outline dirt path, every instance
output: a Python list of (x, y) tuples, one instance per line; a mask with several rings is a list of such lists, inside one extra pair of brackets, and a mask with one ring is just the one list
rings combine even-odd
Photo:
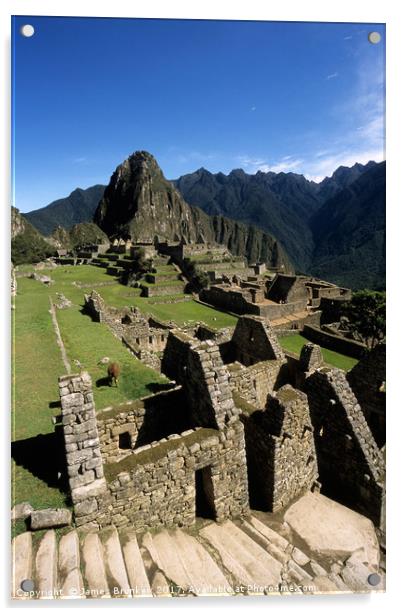
[(63, 364), (64, 364), (67, 374), (71, 374), (71, 366), (69, 362), (62, 338), (57, 320), (56, 311), (55, 306), (50, 295), (49, 295), (50, 307), (49, 313), (50, 312), (55, 332), (58, 346), (59, 346), (61, 352)]

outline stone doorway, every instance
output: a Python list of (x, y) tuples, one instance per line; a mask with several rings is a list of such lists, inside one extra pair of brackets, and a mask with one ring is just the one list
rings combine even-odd
[(216, 513), (214, 501), (214, 492), (211, 473), (211, 465), (198, 470), (195, 473), (195, 508), (196, 517), (200, 517), (209, 519), (216, 520)]

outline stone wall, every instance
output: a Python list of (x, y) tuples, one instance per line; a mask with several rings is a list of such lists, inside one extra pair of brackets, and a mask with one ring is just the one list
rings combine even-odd
[(61, 412), (65, 444), (67, 472), (75, 518), (77, 525), (92, 525), (97, 527), (103, 523), (110, 524), (110, 518), (107, 511), (108, 498), (108, 490), (104, 476), (92, 389), (92, 382), (88, 373), (83, 373), (63, 376), (59, 378), (59, 389), (61, 405)]
[(284, 361), (284, 354), (276, 336), (269, 324), (261, 317), (244, 316), (239, 319), (235, 328), (231, 342), (233, 349), (233, 355), (236, 360), (245, 365), (252, 365), (261, 361), (273, 359)]
[(235, 407), (229, 384), (229, 373), (222, 360), (218, 345), (213, 340), (200, 341), (179, 330), (173, 330), (169, 333), (168, 342), (163, 356), (161, 368), (163, 373), (183, 386), (194, 426), (213, 428), (223, 428), (230, 418), (239, 414)]
[[(153, 445), (145, 446), (120, 463), (104, 467), (112, 498), (112, 522), (117, 526), (129, 525), (137, 532), (161, 526), (190, 526), (194, 524), (196, 514), (222, 521), (227, 518), (236, 517), (249, 514), (247, 476), (243, 425), (235, 418), (223, 430), (203, 429), (190, 430), (180, 434), (175, 434)], [(208, 511), (198, 509), (204, 505)], [(207, 502), (202, 504), (202, 496)]]
[[(190, 417), (179, 388), (112, 409), (102, 411), (96, 416), (93, 400), (91, 379), (87, 373), (60, 377), (59, 384), (68, 476), (76, 524), (87, 529), (104, 527), (113, 524), (120, 526), (128, 525), (136, 531), (162, 526), (188, 526), (194, 524), (196, 514), (220, 521), (226, 518), (244, 515), (249, 513), (247, 474), (243, 425), (235, 413), (225, 417), (225, 423), (220, 430), (198, 427), (186, 429), (178, 434), (188, 424)], [(213, 403), (217, 407), (225, 404), (217, 395)], [(130, 449), (127, 454), (117, 450), (126, 448), (129, 441)]]
[(304, 373), (310, 373), (321, 367), (323, 364), (323, 358), (320, 346), (312, 343), (306, 343), (302, 348), (300, 354), (300, 368)]
[(108, 408), (97, 412), (97, 426), (102, 457), (105, 463), (112, 463), (117, 462), (131, 454), (135, 450), (142, 446), (161, 439), (179, 431), (184, 431), (190, 427), (189, 414), (186, 407), (181, 386), (165, 391), (131, 402), (112, 408)]
[(365, 355), (347, 375), (348, 381), (361, 407), (370, 428), (377, 443), (380, 448), (384, 445), (385, 441), (386, 405), (385, 383), (386, 379), (386, 347), (385, 343), (381, 343)]
[(360, 406), (347, 380), (346, 375), (342, 370), (321, 368), (306, 379), (305, 388), (308, 397), (317, 450), (319, 477), (324, 492), (348, 506), (369, 517), (378, 526), (382, 523), (381, 516), (384, 487), (385, 466), (383, 457), (373, 438)]
[(179, 294), (183, 293), (184, 289), (184, 283), (180, 281), (175, 281), (168, 285), (150, 285), (140, 284), (142, 291), (141, 295), (144, 297), (151, 297), (172, 295)]
[(200, 294), (200, 299), (206, 303), (240, 315), (243, 314), (259, 314), (259, 306), (247, 300), (244, 296), (244, 291), (237, 287), (233, 287), (228, 284), (226, 285), (211, 285), (211, 287), (207, 289), (203, 289)]
[(358, 359), (362, 358), (366, 354), (366, 349), (365, 345), (359, 342), (325, 332), (319, 328), (311, 325), (306, 324), (303, 329), (303, 334), (308, 340), (326, 348)]
[(257, 406), (257, 408), (264, 408), (265, 406), (268, 394), (273, 392), (280, 382), (281, 369), (285, 363), (281, 360), (266, 360), (251, 366), (246, 367), (238, 362), (227, 365), (230, 375), (229, 383), (232, 392), (237, 394), (247, 401)]
[(283, 508), (295, 497), (317, 485), (318, 474), (313, 432), (306, 395), (287, 384), (274, 394), (268, 396), (267, 406), (264, 411), (256, 411), (250, 414), (244, 413), (242, 417), (245, 427), (247, 459), (249, 479), (251, 506), (275, 512)]
[(309, 294), (305, 284), (308, 279), (304, 277), (294, 276), (282, 274), (277, 274), (269, 288), (268, 293), (268, 299), (269, 299), (276, 303), (283, 302), (290, 303), (302, 301), (306, 306), (307, 304)]

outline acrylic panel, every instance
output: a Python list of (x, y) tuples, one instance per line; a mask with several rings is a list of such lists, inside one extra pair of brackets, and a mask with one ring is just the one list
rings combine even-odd
[(13, 333), (12, 460), (12, 595), (14, 599), (106, 598), (367, 593), (385, 590), (385, 24), (48, 17), (17, 16), (12, 19), (12, 136), (11, 293)]

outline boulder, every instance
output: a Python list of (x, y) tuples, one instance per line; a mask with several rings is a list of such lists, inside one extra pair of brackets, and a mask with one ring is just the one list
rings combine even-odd
[(31, 529), (36, 530), (70, 525), (72, 520), (72, 513), (69, 509), (44, 509), (31, 512)]
[(21, 502), (23, 503), (16, 504), (11, 511), (11, 521), (23, 520), (27, 519), (31, 514), (34, 510), (30, 503), (26, 502)]

